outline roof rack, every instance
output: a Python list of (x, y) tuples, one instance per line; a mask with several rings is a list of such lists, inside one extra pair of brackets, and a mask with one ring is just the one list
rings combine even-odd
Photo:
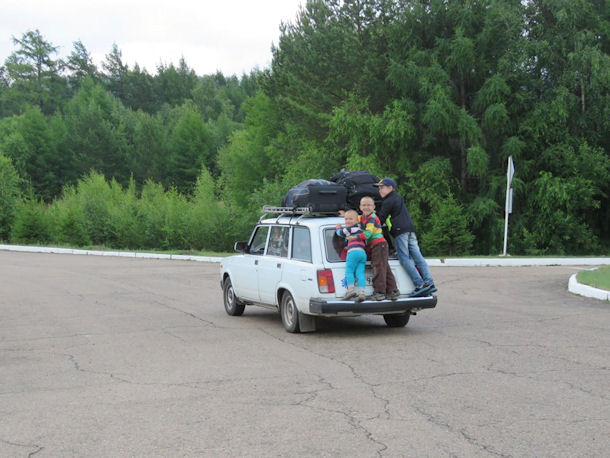
[(263, 213), (259, 220), (259, 221), (272, 214), (278, 215), (278, 217), (283, 216), (308, 215), (312, 213), (310, 207), (286, 207), (266, 205), (262, 208)]
[(336, 215), (336, 212), (316, 212), (312, 211), (311, 207), (284, 207), (280, 206), (264, 205), (262, 211), (263, 213), (259, 220), (260, 221), (266, 217), (274, 214), (278, 216), (278, 220), (282, 216), (297, 216), (300, 218), (306, 216), (322, 215), (326, 216), (331, 215)]
[(307, 214), (312, 213), (310, 207), (287, 207), (266, 205), (263, 208), (263, 213), (272, 214), (272, 213), (279, 214)]

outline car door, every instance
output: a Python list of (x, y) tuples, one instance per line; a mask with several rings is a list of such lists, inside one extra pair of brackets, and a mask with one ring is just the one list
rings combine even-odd
[(302, 226), (294, 226), (292, 229), (291, 244), (291, 252), (289, 261), (284, 264), (282, 271), (282, 283), (289, 286), (295, 300), (301, 310), (308, 310), (309, 302), (309, 298), (319, 296), (316, 271), (319, 266), (314, 266), (312, 259), (312, 248), (311, 237), (309, 228)]
[(260, 301), (258, 281), (259, 281), (258, 270), (260, 261), (264, 256), (266, 246), (269, 232), (269, 226), (257, 226), (251, 237), (247, 251), (244, 255), (244, 262), (236, 263), (232, 266), (231, 275), (235, 290), (240, 299), (248, 300), (257, 302)]
[(257, 265), (258, 287), (259, 298), (261, 303), (278, 305), (276, 296), (277, 286), (281, 282), (283, 267), (288, 259), (288, 251), (290, 239), (290, 226), (271, 226), (265, 255), (259, 258)]

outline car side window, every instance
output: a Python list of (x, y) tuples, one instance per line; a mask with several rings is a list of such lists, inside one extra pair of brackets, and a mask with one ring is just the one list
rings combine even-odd
[(287, 257), (288, 255), (289, 231), (289, 227), (273, 226), (270, 231), (269, 244), (267, 250), (267, 255), (274, 256)]
[(311, 249), (311, 240), (308, 228), (299, 226), (295, 226), (293, 230), (292, 258), (301, 261), (312, 262)]
[(346, 245), (346, 240), (336, 235), (336, 231), (331, 228), (324, 230), (324, 238), (326, 255), (328, 261), (333, 262), (339, 262), (343, 260), (341, 254)]
[(263, 255), (265, 248), (267, 239), (267, 235), (269, 231), (269, 226), (259, 226), (256, 230), (249, 249), (249, 253), (255, 255)]

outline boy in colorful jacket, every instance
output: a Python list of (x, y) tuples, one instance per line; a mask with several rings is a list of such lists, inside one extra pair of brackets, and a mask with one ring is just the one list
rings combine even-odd
[(360, 209), (362, 213), (360, 220), (361, 225), (364, 229), (362, 234), (358, 236), (366, 242), (370, 252), (371, 262), (373, 273), (373, 293), (372, 298), (376, 300), (390, 299), (395, 300), (399, 297), (399, 293), (394, 276), (388, 263), (389, 253), (389, 247), (387, 242), (383, 235), (382, 225), (375, 213), (375, 204), (372, 197), (364, 196), (360, 202)]

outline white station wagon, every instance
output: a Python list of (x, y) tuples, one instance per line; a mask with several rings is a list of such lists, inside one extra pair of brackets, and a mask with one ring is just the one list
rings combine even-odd
[[(387, 299), (379, 301), (368, 298), (362, 302), (341, 299), (346, 294), (345, 263), (340, 256), (342, 245), (337, 243), (336, 224), (343, 224), (343, 217), (311, 215), (307, 209), (291, 209), (265, 206), (263, 210), (265, 214), (254, 228), (248, 242), (235, 242), (235, 250), (240, 253), (223, 259), (221, 266), (221, 283), (225, 311), (232, 316), (242, 316), (246, 305), (257, 305), (279, 310), (284, 328), (290, 333), (316, 331), (316, 317), (358, 316), (367, 314), (382, 315), (388, 327), (403, 327), (408, 323), (410, 316), (423, 309), (436, 307), (437, 296), (409, 297), (408, 293), (415, 288), (397, 259), (389, 259), (401, 296), (396, 300)], [(368, 261), (365, 275), (367, 280), (366, 295), (372, 295), (372, 272)]]

